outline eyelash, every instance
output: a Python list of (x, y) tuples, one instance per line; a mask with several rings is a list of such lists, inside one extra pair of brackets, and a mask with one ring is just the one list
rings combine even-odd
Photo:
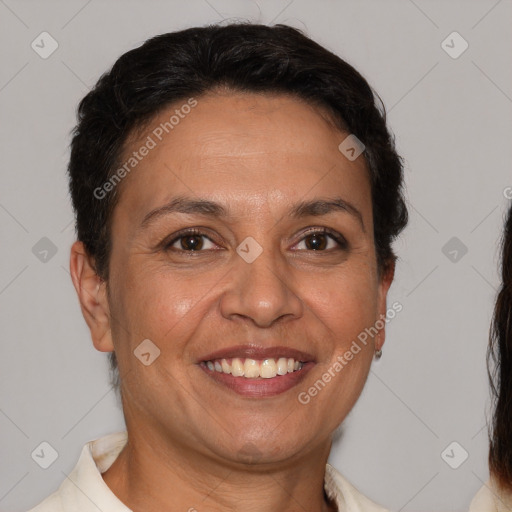
[[(317, 251), (313, 250), (304, 250), (308, 252), (330, 253), (334, 250), (348, 250), (349, 245), (345, 238), (339, 233), (328, 228), (313, 228), (310, 230), (305, 232), (298, 243), (302, 242), (306, 237), (314, 235), (327, 235), (338, 244), (338, 248), (325, 249)], [(195, 250), (188, 250), (172, 248), (172, 246), (179, 240), (188, 236), (201, 236), (206, 238), (213, 243), (216, 243), (203, 232), (195, 228), (189, 228), (176, 234), (170, 241), (164, 241), (162, 245), (165, 251), (175, 251), (183, 253), (195, 254), (208, 251), (212, 249), (193, 251)]]

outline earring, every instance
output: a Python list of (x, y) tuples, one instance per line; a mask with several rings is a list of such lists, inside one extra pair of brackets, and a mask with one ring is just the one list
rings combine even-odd
[(375, 359), (379, 360), (382, 356), (382, 351), (383, 350), (379, 349), (375, 351), (375, 356), (374, 354)]

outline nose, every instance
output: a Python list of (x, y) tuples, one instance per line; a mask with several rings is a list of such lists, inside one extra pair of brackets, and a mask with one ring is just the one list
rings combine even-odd
[(301, 317), (303, 313), (303, 303), (294, 290), (294, 285), (290, 271), (287, 271), (286, 265), (278, 255), (265, 250), (252, 263), (248, 263), (237, 255), (233, 268), (230, 274), (232, 279), (228, 290), (223, 293), (220, 303), (221, 313), (227, 319), (243, 318), (262, 328), (269, 327), (282, 317), (297, 318)]

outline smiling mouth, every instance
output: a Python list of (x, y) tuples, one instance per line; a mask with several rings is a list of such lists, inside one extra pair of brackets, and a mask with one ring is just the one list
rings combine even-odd
[(278, 345), (265, 347), (253, 344), (245, 344), (222, 349), (211, 353), (205, 354), (197, 360), (197, 365), (215, 385), (220, 387), (215, 389), (226, 388), (244, 397), (261, 399), (279, 395), (293, 388), (303, 381), (311, 369), (317, 364), (313, 355), (293, 348)]
[(211, 371), (231, 375), (234, 377), (241, 377), (247, 379), (255, 379), (260, 378), (265, 379), (269, 379), (295, 372), (302, 370), (305, 363), (296, 359), (287, 357), (280, 357), (278, 358), (255, 359), (247, 358), (225, 358), (203, 361), (201, 364), (207, 367)]

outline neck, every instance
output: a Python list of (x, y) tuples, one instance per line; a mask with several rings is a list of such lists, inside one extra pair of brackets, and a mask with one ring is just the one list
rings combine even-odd
[(116, 496), (134, 512), (161, 512), (167, 510), (181, 510), (189, 512), (239, 510), (265, 512), (306, 510), (316, 512), (329, 512), (338, 510), (327, 498), (323, 489), (325, 468), (330, 449), (330, 441), (302, 458), (277, 464), (247, 465), (222, 461), (215, 457), (207, 456), (178, 445), (170, 445), (169, 441), (139, 429), (129, 430), (128, 442), (112, 466), (102, 475), (105, 482)]

